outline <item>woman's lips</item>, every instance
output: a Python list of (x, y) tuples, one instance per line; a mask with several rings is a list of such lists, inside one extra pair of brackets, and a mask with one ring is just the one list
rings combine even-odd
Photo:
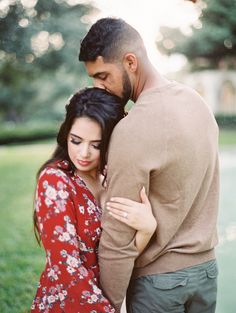
[(77, 160), (78, 164), (82, 166), (87, 166), (92, 162), (89, 161)]

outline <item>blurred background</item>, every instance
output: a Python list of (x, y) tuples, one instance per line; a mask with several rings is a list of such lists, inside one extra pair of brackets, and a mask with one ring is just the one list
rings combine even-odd
[(44, 250), (38, 247), (34, 238), (32, 224), (33, 199), (36, 172), (39, 167), (51, 154), (55, 146), (55, 137), (64, 113), (65, 104), (72, 93), (78, 89), (92, 84), (78, 58), (78, 53), (80, 42), (93, 22), (103, 16), (116, 16), (124, 19), (138, 30), (144, 39), (151, 61), (162, 74), (191, 86), (201, 94), (214, 113), (220, 129), (219, 149), (220, 153), (221, 183), (219, 226), (219, 243), (217, 252), (220, 274), (217, 313), (236, 313), (235, 287), (236, 281), (236, 204), (235, 190), (236, 178), (236, 0), (167, 0), (163, 1), (151, 0), (88, 1), (83, 0), (0, 0), (0, 230), (0, 313), (22, 313), (29, 312), (39, 277), (44, 265)]

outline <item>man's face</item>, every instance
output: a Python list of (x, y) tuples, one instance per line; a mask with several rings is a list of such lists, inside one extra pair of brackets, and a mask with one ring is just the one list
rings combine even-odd
[(93, 78), (94, 82), (94, 86), (100, 88), (104, 89), (113, 94), (121, 98), (125, 104), (130, 99), (132, 88), (130, 80), (128, 75), (126, 71), (123, 66), (116, 63), (104, 63), (103, 59), (100, 55), (95, 61), (91, 61), (85, 62), (85, 67), (89, 76)]

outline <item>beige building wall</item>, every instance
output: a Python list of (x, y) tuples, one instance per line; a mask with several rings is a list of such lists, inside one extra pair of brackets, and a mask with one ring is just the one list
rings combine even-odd
[(184, 83), (192, 87), (199, 92), (212, 109), (215, 114), (219, 113), (230, 114), (236, 114), (236, 71), (220, 70), (208, 70), (204, 71), (191, 73), (184, 75), (183, 80)]

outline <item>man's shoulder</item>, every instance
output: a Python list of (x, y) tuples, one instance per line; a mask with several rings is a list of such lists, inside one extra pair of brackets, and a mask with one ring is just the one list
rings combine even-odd
[(157, 100), (161, 100), (159, 99), (165, 100), (165, 96), (174, 96), (184, 94), (193, 96), (200, 97), (196, 90), (195, 90), (190, 86), (181, 82), (177, 82), (177, 81), (172, 80), (168, 83), (159, 87), (158, 86), (153, 88), (148, 89), (142, 92), (138, 98), (136, 103), (139, 104), (139, 103), (154, 102)]

